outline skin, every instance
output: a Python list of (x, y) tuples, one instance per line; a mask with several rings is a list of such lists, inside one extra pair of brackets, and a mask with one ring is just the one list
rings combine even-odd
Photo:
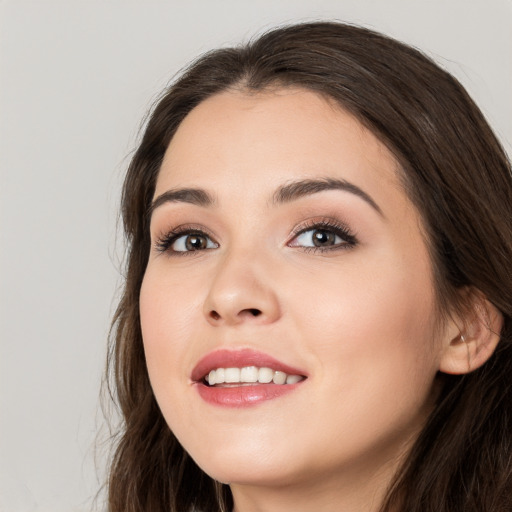
[[(431, 265), (418, 213), (401, 186), (397, 161), (382, 143), (347, 112), (314, 93), (294, 88), (251, 94), (241, 91), (223, 92), (203, 102), (185, 118), (169, 146), (156, 184), (155, 199), (171, 189), (202, 188), (214, 197), (214, 205), (202, 206), (181, 201), (165, 202), (154, 209), (150, 225), (152, 249), (139, 298), (145, 352), (152, 386), (166, 421), (186, 450), (211, 477), (231, 485), (237, 511), (377, 511), (399, 462), (424, 423), (435, 394), (435, 380), (446, 346), (460, 333), (452, 322), (438, 323)], [(220, 348), (259, 350), (304, 371), (309, 377), (295, 390), (279, 398), (241, 409), (215, 406), (202, 400), (190, 378), (192, 370), (203, 355)], [(281, 203), (272, 201), (277, 188), (297, 180), (326, 178), (346, 180), (366, 193), (375, 205), (347, 190), (325, 190)], [(312, 249), (311, 226), (328, 218), (347, 226), (356, 242), (337, 238), (329, 250)], [(205, 250), (182, 252), (184, 237), (163, 251), (157, 249), (160, 239), (182, 224), (207, 233)]]

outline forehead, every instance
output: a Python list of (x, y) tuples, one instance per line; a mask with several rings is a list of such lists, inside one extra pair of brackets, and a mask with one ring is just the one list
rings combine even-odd
[(405, 199), (400, 180), (399, 165), (389, 150), (360, 122), (336, 103), (314, 92), (297, 88), (286, 88), (253, 93), (242, 91), (227, 91), (208, 98), (191, 111), (178, 128), (166, 152), (157, 183), (155, 195), (176, 187), (200, 186), (212, 190), (219, 195), (243, 188), (258, 193), (270, 193), (285, 182), (297, 179), (332, 177), (347, 180), (370, 192), (379, 193), (384, 185), (388, 192)]

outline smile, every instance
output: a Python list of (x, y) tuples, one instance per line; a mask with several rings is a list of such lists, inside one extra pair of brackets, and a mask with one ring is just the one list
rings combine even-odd
[(268, 384), (272, 383), (277, 385), (294, 384), (304, 380), (304, 376), (293, 374), (288, 374), (284, 372), (265, 367), (248, 366), (240, 368), (233, 367), (229, 368), (219, 368), (212, 370), (206, 375), (204, 380), (209, 386), (226, 387), (232, 387), (240, 384), (244, 385), (251, 384)]
[(208, 354), (199, 361), (192, 372), (191, 379), (200, 397), (207, 403), (218, 406), (231, 407), (242, 407), (253, 406), (282, 396), (299, 388), (307, 378), (307, 374), (303, 371), (288, 365), (266, 354), (250, 349), (231, 350), (221, 349)]

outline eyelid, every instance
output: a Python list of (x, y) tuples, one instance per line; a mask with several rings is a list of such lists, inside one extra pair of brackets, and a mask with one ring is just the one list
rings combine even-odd
[[(287, 247), (296, 247), (304, 250), (323, 251), (330, 251), (340, 249), (347, 249), (353, 247), (358, 244), (357, 238), (353, 231), (343, 222), (336, 218), (330, 217), (312, 218), (298, 224), (292, 231), (286, 243)], [(216, 237), (210, 230), (203, 225), (198, 224), (184, 223), (166, 230), (161, 230), (160, 235), (155, 236), (152, 244), (156, 252), (176, 256), (190, 255), (196, 253), (212, 250), (214, 248), (206, 248), (195, 251), (176, 251), (171, 249), (172, 244), (182, 236), (195, 234), (207, 237), (218, 248), (220, 244), (217, 242)], [(297, 245), (292, 245), (293, 241), (302, 234), (314, 229), (331, 231), (341, 238), (344, 242), (331, 246), (319, 247), (313, 247)]]
[(170, 249), (171, 245), (178, 239), (189, 234), (197, 234), (209, 238), (218, 248), (219, 244), (216, 240), (216, 237), (212, 234), (210, 230), (204, 226), (199, 224), (182, 224), (166, 230), (162, 230), (159, 235), (155, 236), (152, 244), (156, 252), (172, 255), (180, 256), (188, 254), (210, 250), (212, 249), (206, 249), (195, 251), (175, 251)]
[(345, 243), (329, 247), (303, 247), (303, 249), (310, 250), (315, 250), (326, 251), (339, 249), (343, 248), (352, 247), (358, 244), (358, 239), (354, 232), (343, 222), (336, 218), (330, 217), (317, 218), (309, 219), (301, 223), (294, 228), (290, 237), (286, 244), (288, 246), (301, 248), (303, 246), (290, 246), (291, 243), (302, 234), (315, 229), (322, 229), (329, 230), (340, 236), (344, 241)]
[(325, 216), (321, 217), (316, 217), (308, 219), (300, 223), (293, 228), (291, 235), (292, 238), (297, 236), (306, 231), (318, 227), (323, 227), (337, 228), (345, 232), (351, 232), (351, 231), (347, 224), (343, 222), (337, 218), (333, 217), (328, 217)]

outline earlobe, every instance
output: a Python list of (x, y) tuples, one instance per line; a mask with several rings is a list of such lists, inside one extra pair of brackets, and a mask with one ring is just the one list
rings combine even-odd
[(470, 295), (470, 302), (467, 312), (461, 322), (460, 329), (456, 336), (448, 340), (443, 350), (439, 367), (439, 371), (450, 374), (465, 374), (477, 369), (485, 363), (493, 354), (498, 344), (503, 323), (503, 314), (478, 291), (473, 291)]

